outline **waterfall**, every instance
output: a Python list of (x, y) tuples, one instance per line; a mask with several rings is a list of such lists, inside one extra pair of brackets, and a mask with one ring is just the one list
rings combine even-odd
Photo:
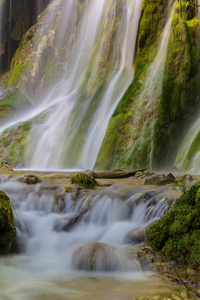
[[(117, 104), (133, 79), (133, 61), (135, 53), (137, 34), (140, 17), (142, 1), (103, 1), (92, 0), (85, 1), (81, 17), (77, 14), (77, 1), (62, 2), (54, 1), (52, 5), (60, 4), (64, 6), (59, 21), (58, 30), (64, 38), (59, 37), (54, 43), (54, 53), (60, 53), (64, 46), (66, 52), (62, 63), (65, 71), (62, 78), (56, 83), (43, 103), (52, 109), (44, 127), (34, 127), (31, 132), (31, 143), (27, 153), (27, 165), (34, 169), (55, 169), (72, 168), (81, 169), (93, 167), (106, 131), (109, 120)], [(46, 31), (50, 30), (57, 13), (56, 8), (50, 17), (47, 12), (46, 21), (48, 25)], [(38, 62), (42, 54), (42, 48), (38, 55)], [(77, 33), (77, 21), (79, 28)], [(35, 47), (39, 47), (38, 41)], [(38, 70), (33, 69), (33, 73)]]
[[(103, 271), (111, 272), (116, 271), (113, 275), (127, 273), (131, 276), (142, 271), (143, 267), (133, 252), (131, 256), (126, 254), (129, 250), (143, 243), (145, 238), (145, 228), (150, 224), (164, 215), (170, 208), (172, 201), (167, 199), (168, 191), (162, 188), (158, 191), (153, 192), (149, 192), (146, 187), (123, 187), (124, 191), (115, 185), (103, 190), (97, 191), (86, 196), (84, 192), (80, 192), (78, 196), (74, 193), (65, 194), (58, 185), (53, 189), (44, 183), (31, 186), (11, 180), (0, 183), (0, 189), (4, 191), (9, 195), (14, 209), (15, 221), (17, 228), (17, 239), (14, 250), (21, 251), (20, 256), (16, 255), (10, 257), (0, 258), (0, 274), (2, 279), (2, 272), (9, 273), (9, 267), (12, 263), (12, 267), (11, 282), (16, 273), (20, 276), (14, 279), (22, 283), (27, 276), (34, 278), (41, 275), (42, 280), (47, 279), (49, 276), (53, 278), (63, 275), (81, 275), (78, 265), (79, 255), (77, 257), (77, 251), (86, 250), (86, 257), (82, 259), (90, 264), (93, 258), (98, 263), (95, 269), (85, 265), (85, 270), (95, 271), (98, 273)], [(98, 247), (98, 254), (95, 258), (87, 255), (88, 252), (92, 246)], [(170, 191), (170, 198), (175, 196), (177, 192)], [(101, 255), (104, 253), (106, 256), (104, 260)], [(7, 264), (6, 271), (3, 270)]]

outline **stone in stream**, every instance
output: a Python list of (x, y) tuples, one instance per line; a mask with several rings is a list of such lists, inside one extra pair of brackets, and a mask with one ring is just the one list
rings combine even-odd
[(174, 175), (171, 173), (167, 174), (164, 174), (152, 175), (146, 179), (144, 184), (147, 185), (164, 185), (172, 183), (176, 180), (175, 179)]
[(146, 232), (146, 227), (142, 228), (138, 228), (129, 232), (126, 236), (125, 239), (125, 243), (133, 245), (137, 245), (145, 242)]
[(9, 246), (15, 237), (16, 235), (16, 228), (14, 222), (12, 206), (9, 197), (2, 191), (0, 191), (0, 253), (5, 253), (9, 250)]
[(75, 184), (80, 187), (84, 189), (92, 189), (98, 186), (99, 186), (99, 184), (92, 175), (88, 175), (87, 173), (80, 173), (76, 175), (71, 179), (71, 183), (74, 184)]
[(93, 242), (80, 246), (75, 250), (72, 256), (72, 264), (75, 269), (89, 271), (105, 271), (109, 272), (120, 271), (129, 271), (135, 268), (132, 263), (122, 252), (115, 248), (109, 245), (103, 243), (97, 242)]
[(41, 180), (38, 176), (34, 175), (28, 175), (21, 177), (16, 180), (22, 183), (25, 183), (29, 185), (38, 184), (36, 183), (41, 183)]
[(0, 169), (8, 171), (14, 171), (12, 166), (11, 166), (5, 161), (3, 162), (1, 162), (0, 165)]

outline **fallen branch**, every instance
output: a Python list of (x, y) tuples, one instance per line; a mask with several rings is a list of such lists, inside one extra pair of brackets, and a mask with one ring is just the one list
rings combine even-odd
[(103, 178), (107, 179), (122, 178), (127, 178), (133, 176), (138, 172), (143, 172), (147, 169), (138, 169), (140, 170), (135, 170), (130, 172), (118, 171), (113, 171), (109, 172), (111, 171), (105, 172), (93, 172), (93, 174), (94, 178), (105, 179)]

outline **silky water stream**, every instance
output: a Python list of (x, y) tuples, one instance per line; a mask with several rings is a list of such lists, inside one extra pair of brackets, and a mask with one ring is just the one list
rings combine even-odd
[[(41, 299), (150, 299), (189, 299), (183, 290), (165, 281), (158, 279), (144, 263), (138, 259), (136, 248), (144, 242), (144, 230), (149, 224), (163, 216), (169, 209), (177, 195), (177, 191), (171, 189), (161, 188), (157, 190), (142, 186), (120, 185), (115, 184), (109, 187), (105, 187), (91, 192), (84, 190), (78, 193), (64, 193), (62, 186), (50, 184), (46, 182), (32, 186), (28, 186), (15, 180), (4, 180), (0, 184), (0, 189), (6, 192), (12, 201), (17, 229), (17, 242), (14, 248), (19, 253), (0, 257), (0, 299), (6, 300)], [(141, 234), (137, 234), (140, 229)], [(147, 296), (152, 298), (142, 298)]]

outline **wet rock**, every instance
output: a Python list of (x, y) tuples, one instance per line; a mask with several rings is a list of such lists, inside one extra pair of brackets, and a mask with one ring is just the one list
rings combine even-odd
[(20, 177), (16, 180), (21, 183), (25, 183), (26, 178), (24, 177)]
[(59, 191), (55, 196), (55, 205), (57, 209), (57, 212), (60, 212), (64, 210), (65, 208), (65, 192), (63, 191)]
[(73, 188), (70, 186), (64, 186), (64, 189), (65, 193), (73, 193)]
[(175, 178), (173, 174), (171, 173), (167, 174), (164, 174), (152, 175), (146, 179), (144, 184), (147, 185), (164, 185), (172, 183), (175, 181)]
[(145, 228), (141, 228), (133, 230), (128, 233), (125, 238), (125, 243), (133, 245), (137, 245), (145, 242), (146, 232), (146, 226)]
[(25, 183), (29, 185), (38, 184), (36, 183), (41, 183), (41, 181), (39, 177), (35, 175), (26, 175), (28, 176), (24, 176), (17, 179), (17, 181), (22, 182), (20, 183)]
[(95, 174), (94, 171), (87, 169), (85, 172), (87, 175), (93, 178), (95, 178)]
[(12, 166), (11, 166), (6, 162), (2, 162), (0, 165), (0, 169), (8, 171), (14, 171)]
[(75, 185), (79, 186), (84, 189), (92, 189), (98, 186), (99, 186), (99, 184), (94, 178), (94, 177), (84, 173), (80, 173), (76, 175), (71, 179), (71, 183), (73, 184), (77, 184)]
[(196, 180), (195, 179), (194, 177), (193, 177), (189, 174), (185, 174), (182, 178), (182, 181), (185, 183), (190, 183)]
[(28, 184), (36, 184), (41, 182), (40, 178), (38, 176), (34, 175), (28, 175), (26, 178), (25, 183)]
[(89, 211), (90, 207), (89, 205), (85, 207), (78, 213), (78, 214), (70, 218), (63, 218), (63, 219), (58, 221), (55, 225), (54, 230), (57, 231), (69, 231), (77, 224), (81, 217)]
[(2, 191), (0, 191), (0, 253), (6, 253), (8, 250), (8, 248), (11, 243), (15, 237), (16, 235), (16, 228), (14, 223), (13, 212), (10, 200), (8, 196)]
[(136, 172), (135, 176), (133, 177), (140, 178), (145, 178), (147, 176), (145, 172), (144, 171), (142, 172), (138, 172), (140, 171)]
[(24, 110), (32, 107), (32, 105), (27, 97), (17, 89), (15, 88), (4, 91), (0, 96), (0, 122), (11, 119), (12, 118), (20, 111), (24, 111)]
[(120, 269), (120, 256), (117, 250), (113, 247), (103, 243), (96, 242), (92, 242), (79, 247), (74, 251), (72, 258), (72, 264), (75, 269), (89, 271), (109, 271), (111, 272), (116, 271)]

